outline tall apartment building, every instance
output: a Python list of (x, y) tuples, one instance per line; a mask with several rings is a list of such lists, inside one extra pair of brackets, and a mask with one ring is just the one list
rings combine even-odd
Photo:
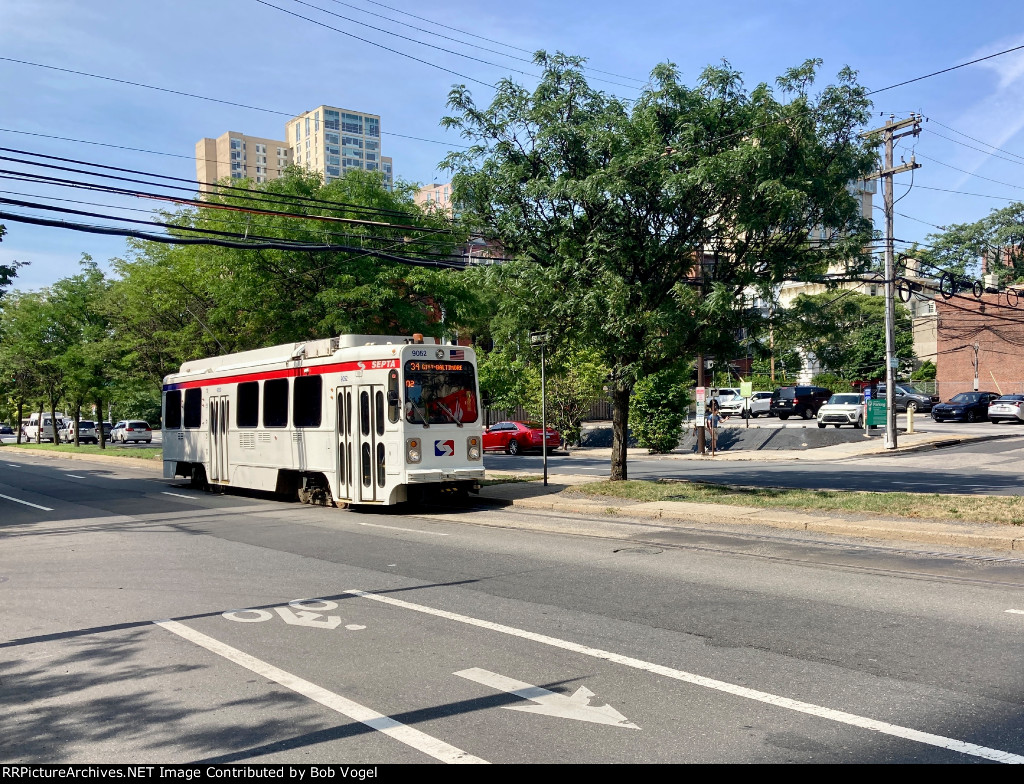
[(210, 191), (210, 186), (224, 178), (241, 179), (246, 178), (256, 182), (262, 182), (279, 177), (291, 162), (292, 151), (284, 141), (247, 136), (241, 133), (230, 131), (215, 139), (204, 138), (197, 142), (195, 151), (197, 178), (202, 191)]
[(383, 173), (385, 187), (390, 191), (393, 186), (393, 165), (391, 157), (381, 156), (380, 116), (322, 105), (287, 121), (285, 128), (285, 140), (262, 139), (235, 132), (228, 132), (215, 139), (205, 138), (196, 143), (196, 171), (201, 191), (211, 190), (207, 183), (215, 183), (226, 177), (262, 182), (279, 177), (288, 165), (297, 165), (322, 174), (326, 184), (355, 168)]

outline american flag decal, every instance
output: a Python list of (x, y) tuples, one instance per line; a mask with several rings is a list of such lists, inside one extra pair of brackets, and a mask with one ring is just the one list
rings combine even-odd
[(465, 360), (465, 353), (463, 349), (451, 349), (450, 352), (450, 359), (455, 360)]

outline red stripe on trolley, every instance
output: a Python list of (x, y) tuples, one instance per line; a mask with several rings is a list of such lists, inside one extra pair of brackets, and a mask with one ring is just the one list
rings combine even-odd
[(163, 391), (168, 391), (237, 383), (284, 378), (300, 377), (348, 371), (386, 369), (399, 368), (400, 360), (396, 358), (387, 360), (367, 360), (308, 366), (268, 371), (263, 371), (226, 376), (202, 378), (163, 385)]

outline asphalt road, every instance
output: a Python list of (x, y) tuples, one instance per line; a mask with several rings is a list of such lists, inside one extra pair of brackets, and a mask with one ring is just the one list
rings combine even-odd
[(307, 507), (260, 497), (205, 494), (120, 467), (18, 455), (0, 462), (0, 706), (0, 760), (7, 762), (661, 762), (941, 762), (1024, 761), (1024, 692), (1019, 641), (1024, 628), (1024, 561), (896, 550), (687, 528), (663, 534), (603, 538), (596, 521), (565, 515), (566, 536), (529, 532), (531, 515), (518, 510), (425, 508), (363, 512)]

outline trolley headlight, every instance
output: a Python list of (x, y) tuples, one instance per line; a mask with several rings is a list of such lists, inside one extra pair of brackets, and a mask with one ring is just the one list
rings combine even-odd
[(467, 437), (467, 456), (469, 460), (480, 460), (481, 458), (480, 438), (475, 436)]
[(407, 462), (412, 463), (419, 463), (421, 459), (421, 444), (418, 438), (411, 438), (406, 440), (406, 446)]

